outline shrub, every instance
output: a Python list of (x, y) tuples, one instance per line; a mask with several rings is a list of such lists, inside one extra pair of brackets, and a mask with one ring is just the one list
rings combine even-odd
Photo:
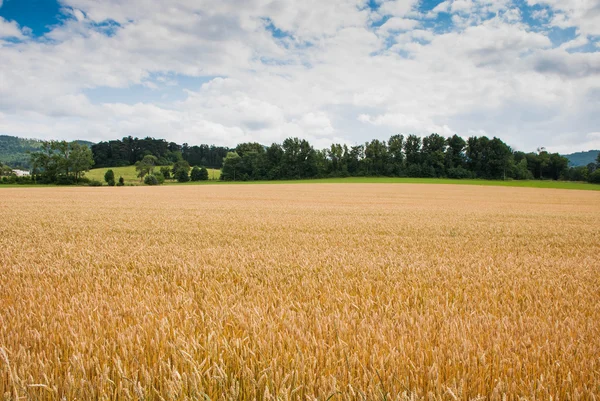
[(172, 173), (173, 177), (177, 179), (178, 175), (182, 170), (185, 171), (186, 175), (190, 173), (187, 172), (189, 172), (190, 166), (188, 162), (184, 160), (182, 160), (175, 163), (174, 164), (172, 168)]
[(414, 164), (410, 164), (407, 170), (407, 176), (410, 177), (420, 177), (421, 175), (421, 169), (420, 165)]
[(458, 168), (451, 168), (447, 170), (447, 174), (448, 178), (457, 179), (466, 179), (473, 178), (471, 172), (461, 167), (456, 167)]
[(185, 169), (181, 169), (177, 170), (174, 176), (177, 180), (177, 181), (181, 183), (190, 181), (190, 179), (188, 173)]
[(74, 185), (75, 183), (75, 178), (71, 176), (63, 175), (59, 175), (56, 180), (56, 184), (59, 185)]
[(112, 169), (108, 169), (110, 170), (107, 170), (104, 176), (104, 179), (106, 183), (110, 186), (114, 186), (115, 184), (115, 177), (114, 173)]
[(147, 175), (144, 180), (144, 183), (147, 185), (159, 185), (159, 182), (156, 176), (152, 175)]
[(594, 172), (589, 175), (589, 182), (593, 183), (600, 184), (600, 169), (596, 169)]
[(124, 186), (125, 184), (124, 178), (121, 176), (120, 175), (117, 186)]
[(191, 181), (201, 181), (208, 180), (208, 170), (204, 167), (200, 168), (196, 166), (192, 169), (191, 174)]
[(162, 185), (165, 181), (165, 177), (160, 173), (155, 173), (154, 175), (158, 181), (159, 185)]
[(101, 181), (95, 180), (90, 180), (88, 184), (86, 185), (96, 187), (103, 186), (103, 183)]
[(34, 182), (31, 176), (25, 176), (21, 177), (16, 177), (16, 183), (21, 185), (28, 184), (33, 184)]
[(203, 181), (208, 180), (209, 176), (208, 171), (205, 167), (201, 167), (200, 170), (200, 180)]
[(200, 169), (198, 166), (194, 166), (191, 171), (190, 177), (191, 181), (195, 182), (200, 180)]
[(171, 178), (171, 170), (168, 166), (164, 166), (160, 168), (160, 172), (166, 180)]

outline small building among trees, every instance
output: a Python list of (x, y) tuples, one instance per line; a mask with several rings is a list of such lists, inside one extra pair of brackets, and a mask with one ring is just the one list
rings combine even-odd
[(23, 177), (30, 176), (31, 174), (29, 171), (17, 169), (13, 169), (12, 172), (12, 173), (18, 177)]

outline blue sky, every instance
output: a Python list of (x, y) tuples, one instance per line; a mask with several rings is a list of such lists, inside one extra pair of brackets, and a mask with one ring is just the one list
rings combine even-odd
[(499, 136), (517, 149), (532, 150), (541, 145), (558, 152), (600, 147), (600, 121), (596, 111), (600, 105), (600, 0), (338, 0), (324, 3), (256, 0), (175, 0), (168, 2), (145, 0), (0, 0), (0, 97), (0, 133), (31, 137), (100, 140), (130, 135), (163, 137), (190, 143), (213, 143), (229, 145), (248, 140), (270, 143), (292, 135), (307, 138), (320, 147), (333, 142), (358, 143), (375, 138), (384, 139), (396, 133), (480, 135)]
[(63, 17), (60, 11), (61, 6), (57, 1), (51, 0), (4, 0), (2, 7), (0, 7), (0, 16), (7, 20), (13, 20), (19, 23), (21, 26), (30, 28), (35, 36), (40, 36), (50, 31), (53, 26), (60, 24)]

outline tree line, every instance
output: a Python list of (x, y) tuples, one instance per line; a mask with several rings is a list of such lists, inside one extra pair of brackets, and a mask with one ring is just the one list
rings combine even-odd
[(275, 143), (268, 147), (255, 143), (241, 143), (225, 156), (220, 179), (229, 181), (295, 179), (370, 176), (441, 178), (468, 179), (468, 178), (525, 180), (530, 179), (571, 179), (576, 176), (580, 180), (600, 182), (600, 172), (596, 173), (596, 164), (586, 167), (586, 175), (581, 168), (568, 168), (568, 159), (556, 153), (549, 153), (543, 148), (529, 153), (514, 151), (499, 138), (471, 137), (466, 140), (457, 135), (446, 138), (435, 133), (422, 138), (415, 135), (392, 135), (387, 142), (376, 139), (361, 145), (332, 144), (328, 149), (316, 150), (308, 141), (296, 138), (287, 138), (280, 144)]
[[(327, 149), (315, 149), (306, 139), (292, 138), (267, 146), (257, 143), (241, 143), (232, 149), (206, 145), (192, 146), (151, 138), (142, 139), (127, 137), (122, 140), (103, 142), (88, 147), (76, 141), (43, 141), (38, 151), (30, 152), (30, 162), (33, 167), (31, 181), (41, 183), (71, 184), (85, 182), (83, 173), (93, 167), (113, 167), (136, 164), (141, 181), (152, 181), (173, 178), (180, 182), (204, 180), (207, 173), (206, 167), (221, 168), (221, 180), (230, 181), (298, 179), (373, 176), (406, 177), (507, 179), (543, 179), (600, 182), (600, 154), (596, 163), (580, 167), (568, 167), (568, 159), (556, 153), (549, 153), (543, 148), (527, 153), (513, 150), (499, 138), (471, 137), (465, 140), (457, 135), (446, 138), (435, 133), (425, 137), (393, 135), (386, 142), (376, 139), (359, 145), (333, 144)], [(160, 172), (154, 172), (154, 166), (174, 166), (162, 168)], [(191, 164), (195, 167), (190, 175)]]
[(85, 172), (90, 170), (94, 163), (91, 149), (87, 146), (76, 141), (71, 142), (61, 141), (42, 141), (41, 145), (38, 151), (30, 152), (30, 160), (32, 168), (32, 181), (42, 184), (55, 184), (64, 185), (75, 184), (89, 181), (83, 177)]
[(212, 168), (221, 168), (223, 160), (230, 148), (204, 144), (190, 147), (186, 142), (182, 145), (162, 139), (157, 139), (148, 137), (141, 139), (129, 136), (118, 140), (100, 142), (91, 146), (95, 167), (115, 167), (132, 165), (143, 160), (144, 156), (153, 156), (157, 158), (156, 165), (169, 165), (183, 160), (192, 165), (197, 165)]

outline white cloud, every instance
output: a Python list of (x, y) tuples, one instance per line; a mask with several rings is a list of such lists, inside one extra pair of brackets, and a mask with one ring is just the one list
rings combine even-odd
[(555, 14), (551, 22), (552, 25), (562, 28), (575, 27), (584, 35), (600, 35), (600, 0), (526, 0), (529, 5), (545, 5), (549, 6), (554, 10)]
[[(596, 114), (600, 104), (600, 53), (568, 53), (592, 41), (583, 34), (555, 49), (547, 35), (520, 22), (520, 13), (504, 0), (447, 0), (423, 15), (417, 11), (417, 0), (382, 1), (378, 11), (368, 9), (364, 0), (290, 2), (286, 0), (176, 0), (169, 2), (153, 0), (62, 0), (71, 17), (39, 41), (26, 36), (16, 22), (0, 20), (0, 36), (9, 31), (20, 41), (0, 42), (0, 132), (29, 137), (102, 140), (128, 135), (164, 137), (179, 142), (233, 145), (244, 140), (268, 144), (292, 135), (306, 138), (321, 148), (332, 142), (359, 143), (377, 137), (384, 139), (397, 132), (425, 134), (436, 132), (443, 135), (479, 133), (505, 138), (510, 144), (527, 151), (541, 145), (558, 148), (565, 139), (573, 146), (590, 144), (600, 122)], [(122, 101), (96, 101), (89, 89), (111, 87), (126, 91), (140, 85), (158, 93), (176, 91), (177, 77), (211, 77), (200, 87), (182, 85), (179, 100), (156, 101), (140, 96), (127, 104)], [(586, 17), (556, 1), (544, 1), (572, 24), (591, 32), (584, 24)], [(451, 12), (458, 24), (438, 32), (426, 23), (439, 12)], [(96, 24), (109, 20), (119, 23), (109, 34)], [(384, 17), (389, 17), (380, 28), (370, 26)], [(281, 34), (273, 37), (272, 26)]]
[(416, 0), (389, 0), (383, 2), (378, 11), (379, 15), (390, 15), (398, 17), (402, 17), (408, 15), (413, 9), (417, 5), (418, 1)]
[[(19, 39), (23, 38), (23, 34), (18, 24), (14, 21), (8, 21), (0, 17), (0, 39), (5, 38), (15, 38)], [(1, 2), (0, 5), (1, 7)]]
[(388, 32), (395, 31), (404, 31), (412, 29), (419, 25), (419, 21), (414, 20), (395, 17), (386, 21), (380, 28), (380, 30)]

